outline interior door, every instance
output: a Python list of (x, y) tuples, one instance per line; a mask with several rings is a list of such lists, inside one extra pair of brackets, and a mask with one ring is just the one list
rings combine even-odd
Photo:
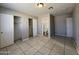
[(1, 37), (1, 48), (12, 44), (14, 43), (14, 32), (13, 28), (14, 30), (13, 21), (13, 16), (11, 15), (4, 14), (0, 14), (0, 23), (1, 31), (0, 30)]

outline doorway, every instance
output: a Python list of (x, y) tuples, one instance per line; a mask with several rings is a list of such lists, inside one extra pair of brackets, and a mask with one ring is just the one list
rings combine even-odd
[(14, 16), (14, 41), (21, 40), (22, 40), (22, 33), (21, 28), (22, 30), (22, 23), (21, 25), (22, 21), (21, 23), (21, 17), (17, 16)]
[(48, 29), (47, 24), (43, 24), (43, 34), (44, 36), (48, 36)]
[(30, 17), (28, 20), (29, 22), (29, 37), (33, 37), (33, 21)]

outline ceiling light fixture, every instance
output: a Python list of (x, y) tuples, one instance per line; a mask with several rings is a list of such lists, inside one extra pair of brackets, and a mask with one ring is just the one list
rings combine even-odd
[(54, 8), (52, 7), (47, 8), (49, 9), (49, 13), (51, 14), (54, 13)]
[(47, 9), (52, 10), (53, 10), (53, 7), (50, 7)]
[(44, 3), (39, 3), (38, 2), (37, 7), (41, 8), (44, 7)]

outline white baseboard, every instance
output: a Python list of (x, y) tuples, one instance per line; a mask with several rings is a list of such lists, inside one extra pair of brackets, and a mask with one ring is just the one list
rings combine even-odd
[(56, 34), (54, 35), (61, 36), (67, 36), (65, 35)]

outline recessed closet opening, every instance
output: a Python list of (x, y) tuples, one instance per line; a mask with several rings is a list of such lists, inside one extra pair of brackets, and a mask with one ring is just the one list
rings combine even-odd
[(50, 24), (49, 22), (50, 26), (50, 36), (53, 37), (55, 36), (55, 16), (50, 15)]
[(21, 40), (22, 40), (22, 30), (21, 32), (22, 26), (21, 17), (17, 16), (14, 16), (14, 41)]
[(29, 37), (33, 37), (33, 19), (29, 18), (28, 20), (29, 26)]

